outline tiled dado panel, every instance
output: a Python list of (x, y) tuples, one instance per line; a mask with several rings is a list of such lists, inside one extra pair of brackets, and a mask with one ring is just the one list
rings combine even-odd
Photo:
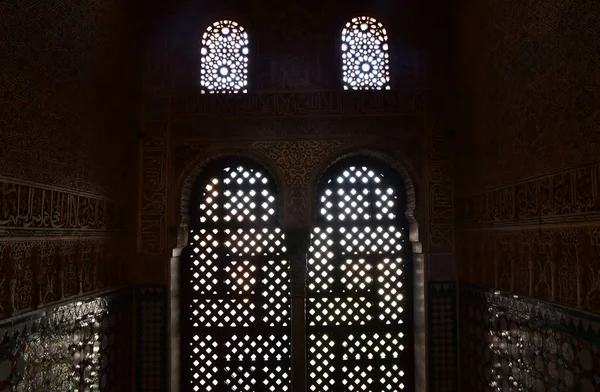
[(162, 392), (167, 391), (168, 376), (167, 371), (168, 361), (167, 341), (168, 323), (167, 287), (163, 285), (155, 286), (141, 286), (136, 288), (136, 351), (135, 355), (136, 371), (136, 392)]
[(532, 299), (487, 290), (472, 286), (460, 286), (460, 302), (461, 390), (470, 392), (489, 391), (522, 391), (551, 392), (568, 391), (589, 392), (600, 391), (600, 316), (590, 314)]
[(134, 289), (129, 289), (28, 314), (0, 325), (0, 392), (27, 391), (62, 392), (74, 390), (124, 392), (133, 390), (135, 381), (135, 391), (167, 391), (167, 318), (168, 312), (165, 286), (141, 286)]
[(454, 392), (458, 390), (457, 372), (458, 368), (457, 343), (457, 317), (456, 284), (453, 280), (446, 282), (428, 282), (428, 339), (429, 371), (429, 391), (434, 392)]
[(0, 325), (0, 392), (35, 391), (54, 392), (77, 391), (101, 391), (122, 392), (131, 391), (133, 383), (133, 294), (131, 290), (121, 290), (78, 302), (74, 302), (36, 312)]

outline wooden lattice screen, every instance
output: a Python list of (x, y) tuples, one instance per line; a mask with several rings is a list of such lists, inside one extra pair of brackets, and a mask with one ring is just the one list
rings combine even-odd
[(278, 221), (276, 195), (273, 181), (265, 170), (248, 162), (236, 162), (230, 165), (221, 165), (205, 170), (202, 178), (198, 181), (191, 203), (191, 217), (189, 243), (185, 253), (182, 275), (182, 325), (183, 339), (182, 346), (184, 377), (183, 390), (204, 392), (217, 391), (261, 391), (284, 392), (290, 390), (290, 288), (289, 265), (285, 255), (284, 235)]
[(322, 178), (317, 196), (318, 211), (317, 224), (313, 231), (308, 263), (307, 298), (307, 342), (309, 390), (317, 392), (352, 392), (356, 391), (393, 392), (413, 390), (412, 285), (411, 245), (408, 236), (408, 223), (405, 218), (406, 202), (401, 180), (393, 173), (369, 161), (349, 160), (333, 166)]

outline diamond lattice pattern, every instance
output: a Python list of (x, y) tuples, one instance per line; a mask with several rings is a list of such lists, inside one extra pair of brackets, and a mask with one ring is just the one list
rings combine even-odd
[(410, 356), (407, 349), (410, 343), (405, 331), (407, 282), (406, 277), (407, 265), (403, 258), (408, 245), (407, 229), (399, 218), (405, 207), (404, 202), (391, 182), (381, 173), (371, 168), (362, 166), (349, 166), (328, 179), (319, 197), (318, 225), (313, 230), (308, 266), (307, 292), (308, 354), (308, 366), (309, 390), (321, 392), (334, 391), (394, 392), (405, 390), (408, 384), (405, 373)]
[(226, 391), (236, 392), (269, 391), (284, 392), (290, 390), (290, 288), (289, 265), (285, 257), (284, 236), (276, 221), (276, 201), (271, 188), (271, 181), (262, 170), (244, 166), (225, 168), (206, 182), (201, 197), (197, 202), (198, 210), (190, 231), (189, 283), (191, 295), (188, 312), (191, 329), (189, 344), (191, 384), (190, 389), (194, 391)]

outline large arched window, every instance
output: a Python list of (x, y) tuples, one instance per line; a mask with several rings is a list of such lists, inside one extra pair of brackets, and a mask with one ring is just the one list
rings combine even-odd
[(216, 391), (263, 391), (284, 392), (290, 390), (290, 285), (289, 264), (285, 256), (284, 236), (278, 222), (274, 182), (265, 170), (251, 162), (237, 160), (229, 164), (220, 162), (204, 170), (202, 177), (196, 182), (190, 202), (190, 218), (189, 241), (184, 254), (181, 276), (182, 292), (182, 363), (183, 375), (182, 390), (207, 392)]
[(222, 20), (215, 22), (207, 28), (202, 37), (200, 81), (203, 93), (230, 93), (247, 92), (248, 76), (248, 64), (249, 44), (248, 35), (243, 27), (233, 20)]
[(341, 42), (343, 83), (344, 89), (359, 90), (375, 90), (390, 89), (390, 78), (388, 44), (387, 32), (382, 23), (371, 17), (363, 16), (354, 18), (346, 24), (342, 32)]
[(403, 182), (394, 172), (372, 160), (349, 159), (332, 166), (320, 181), (317, 197), (318, 209), (317, 224), (313, 231), (307, 269), (307, 345), (309, 390), (317, 392), (338, 391), (397, 392), (411, 390), (413, 385), (412, 280), (412, 252), (408, 234), (408, 223), (405, 217), (406, 199)]

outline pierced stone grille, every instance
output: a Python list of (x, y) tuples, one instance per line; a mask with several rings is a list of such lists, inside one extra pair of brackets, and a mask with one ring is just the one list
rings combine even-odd
[(248, 81), (248, 66), (249, 42), (248, 35), (244, 28), (235, 21), (227, 20), (223, 20), (215, 22), (207, 28), (202, 37), (200, 81), (202, 88), (201, 93), (246, 93)]
[(187, 289), (183, 309), (186, 313), (185, 340), (186, 384), (183, 390), (202, 391), (284, 392), (290, 390), (291, 367), (290, 318), (290, 287), (289, 264), (285, 257), (284, 235), (277, 222), (275, 198), (273, 194), (271, 181), (263, 171), (250, 165), (220, 168), (202, 184), (191, 204), (197, 207), (192, 213), (187, 254), (187, 270), (183, 282)]
[(342, 42), (341, 47), (342, 55), (343, 87), (347, 90), (375, 90), (390, 89), (390, 75), (389, 66), (388, 39), (387, 32), (382, 23), (371, 17), (363, 16), (354, 18), (346, 24), (342, 32)]
[(322, 392), (383, 392), (407, 391), (412, 387), (412, 307), (409, 296), (411, 285), (410, 245), (404, 211), (406, 207), (402, 190), (392, 176), (366, 165), (346, 165), (332, 169), (332, 175), (323, 179), (318, 201), (318, 225), (313, 229), (307, 269), (307, 321), (308, 373), (309, 391)]

